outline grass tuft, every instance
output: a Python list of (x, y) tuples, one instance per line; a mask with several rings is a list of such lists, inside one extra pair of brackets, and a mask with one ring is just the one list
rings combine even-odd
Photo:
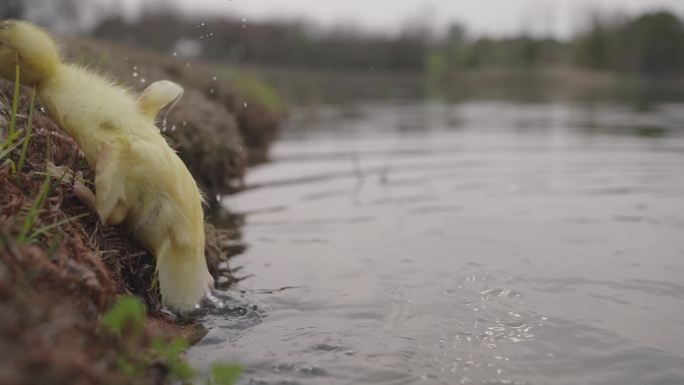
[(131, 296), (126, 296), (120, 298), (112, 308), (103, 316), (102, 324), (106, 329), (115, 334), (121, 335), (127, 327), (133, 332), (136, 333), (142, 329), (146, 320), (146, 313), (145, 306), (139, 298)]
[[(139, 298), (132, 296), (124, 296), (119, 298), (115, 305), (103, 316), (102, 323), (104, 328), (120, 337), (124, 342), (117, 358), (118, 367), (122, 371), (136, 377), (144, 377), (147, 370), (157, 364), (163, 364), (173, 380), (189, 384), (197, 377), (197, 373), (182, 356), (189, 346), (187, 341), (183, 338), (165, 339), (158, 337), (153, 338), (144, 349), (139, 349), (139, 344), (133, 342), (139, 337), (147, 321), (147, 315), (145, 306)], [(218, 364), (212, 366), (207, 385), (234, 385), (243, 371), (242, 366)]]

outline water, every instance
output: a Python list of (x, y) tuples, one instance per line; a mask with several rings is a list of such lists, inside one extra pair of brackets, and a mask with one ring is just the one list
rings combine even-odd
[(420, 103), (366, 103), (357, 108), (325, 108), (314, 114), (300, 113), (274, 148), (274, 162), (250, 171), (247, 191), (224, 200), (228, 210), (245, 215), (244, 236), (249, 249), (232, 263), (249, 277), (223, 295), (229, 306), (206, 316), (209, 335), (188, 353), (192, 363), (203, 369), (217, 361), (242, 363), (246, 369), (242, 384), (683, 384), (684, 376), (684, 105), (664, 104), (644, 112), (613, 104), (530, 104), (471, 102), (455, 105)]

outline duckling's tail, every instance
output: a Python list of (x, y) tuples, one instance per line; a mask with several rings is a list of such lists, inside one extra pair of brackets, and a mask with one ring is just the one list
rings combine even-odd
[(201, 300), (213, 287), (213, 279), (208, 270), (203, 250), (191, 250), (187, 247), (164, 247), (157, 251), (157, 268), (163, 306), (176, 311), (186, 312), (195, 309)]
[(19, 64), (21, 71), (21, 82), (30, 85), (39, 84), (55, 74), (61, 63), (59, 49), (48, 33), (39, 27), (24, 21), (14, 20), (0, 20), (0, 76), (14, 80), (15, 66)]

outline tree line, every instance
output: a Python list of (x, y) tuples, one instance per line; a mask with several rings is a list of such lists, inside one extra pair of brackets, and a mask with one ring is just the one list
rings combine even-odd
[[(431, 33), (429, 26), (407, 26), (400, 34), (384, 35), (365, 33), (351, 27), (321, 30), (302, 21), (280, 22), (248, 22), (242, 19), (213, 16), (188, 18), (173, 11), (165, 11), (157, 5), (147, 7), (142, 15), (134, 21), (125, 20), (115, 6), (110, 8), (89, 31), (95, 37), (121, 41), (181, 55), (200, 55), (206, 59), (237, 64), (351, 70), (406, 71), (439, 73), (487, 68), (534, 69), (546, 66), (570, 66), (651, 76), (684, 74), (684, 25), (677, 15), (665, 11), (648, 13), (633, 17), (608, 17), (596, 15), (570, 39), (564, 40), (523, 34), (506, 38), (472, 37), (462, 25), (454, 25), (439, 37)], [(6, 0), (0, 7), (0, 18), (39, 15), (43, 24), (51, 24), (46, 12), (39, 12), (40, 8), (65, 3), (61, 9), (74, 9), (75, 0)], [(60, 12), (54, 25), (76, 24), (64, 19), (79, 12)]]

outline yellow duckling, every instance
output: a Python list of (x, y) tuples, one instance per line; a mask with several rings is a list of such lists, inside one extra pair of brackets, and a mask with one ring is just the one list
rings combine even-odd
[(137, 98), (125, 89), (85, 69), (63, 63), (56, 45), (47, 33), (34, 25), (20, 21), (5, 21), (0, 23), (0, 76), (13, 80), (17, 61), (20, 66), (22, 83), (36, 87), (40, 98), (54, 120), (79, 144), (91, 168), (95, 170), (95, 194), (80, 183), (74, 192), (99, 216), (103, 223), (116, 224), (126, 221), (135, 235), (156, 257), (159, 282), (164, 305), (174, 310), (185, 311), (193, 309), (214, 284), (208, 271), (204, 251), (205, 237), (201, 194), (192, 176), (182, 161), (170, 147), (155, 125), (155, 118), (160, 109), (179, 98), (183, 91), (181, 87), (169, 81), (155, 82)]

